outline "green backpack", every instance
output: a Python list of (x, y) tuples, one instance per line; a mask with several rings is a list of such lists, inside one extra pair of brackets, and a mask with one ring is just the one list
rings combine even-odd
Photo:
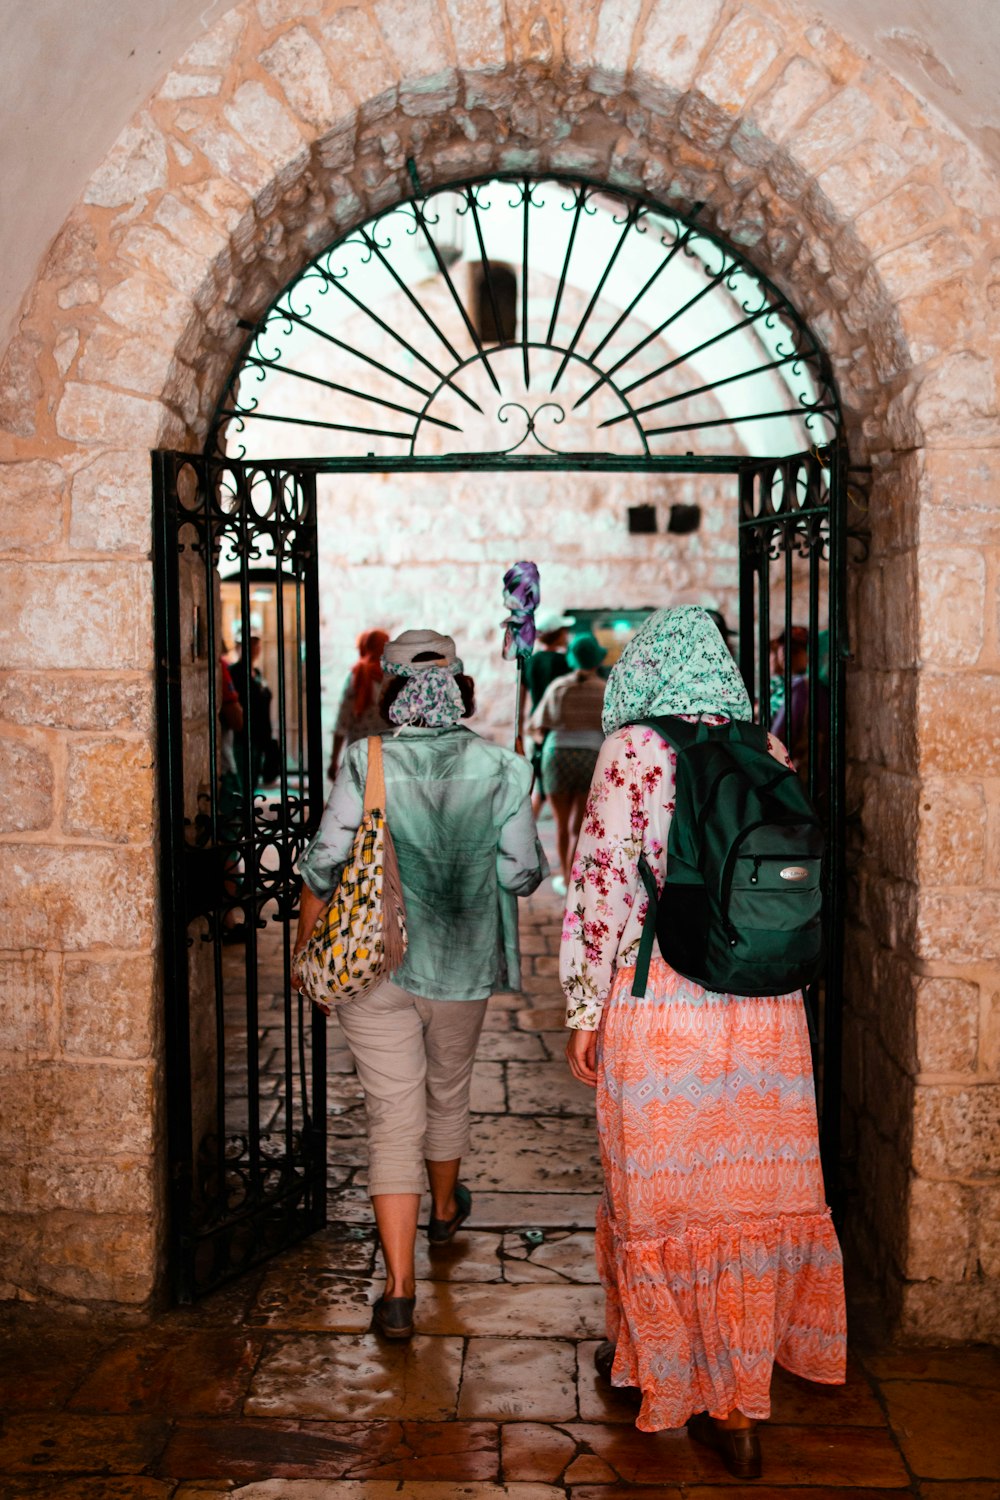
[(784, 995), (808, 984), (818, 975), (822, 961), (822, 874), (824, 839), (819, 820), (796, 774), (769, 754), (767, 732), (753, 723), (734, 721), (718, 727), (671, 717), (638, 721), (657, 731), (677, 753), (675, 807), (668, 836), (666, 881), (661, 896), (644, 855), (638, 867), (649, 898), (632, 993), (644, 996), (654, 936), (664, 959), (677, 972), (712, 991), (750, 996)]

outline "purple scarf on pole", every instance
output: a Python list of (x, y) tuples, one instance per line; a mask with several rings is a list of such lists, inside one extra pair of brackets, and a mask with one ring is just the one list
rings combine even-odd
[(539, 570), (531, 560), (515, 563), (503, 576), (503, 601), (510, 614), (504, 622), (503, 656), (505, 660), (523, 659), (531, 655), (536, 635), (534, 617), (540, 598)]

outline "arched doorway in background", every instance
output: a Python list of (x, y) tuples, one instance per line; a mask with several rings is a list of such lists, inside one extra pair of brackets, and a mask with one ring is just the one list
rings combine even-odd
[[(413, 197), (356, 228), (311, 262), (252, 329), (218, 407), (204, 454), (157, 453), (154, 465), (172, 1242), (177, 1296), (189, 1299), (323, 1223), (325, 1212), (326, 1119), (323, 1021), (310, 1021), (288, 983), (297, 855), (316, 824), (324, 797), (324, 748), (320, 712), (320, 513), (355, 476), (523, 475), (529, 484), (568, 474), (649, 482), (696, 475), (726, 487), (737, 544), (727, 598), (738, 621), (738, 660), (760, 718), (771, 714), (770, 640), (796, 623), (808, 627), (812, 791), (821, 793), (831, 838), (826, 897), (831, 942), (826, 978), (809, 998), (822, 1088), (823, 1140), (829, 1176), (835, 1170), (840, 1082), (840, 940), (843, 894), (843, 699), (846, 452), (836, 393), (825, 351), (789, 302), (730, 245), (650, 200), (588, 181), (498, 177), (421, 192), (412, 163)], [(271, 589), (276, 786), (256, 786), (254, 724), (233, 744), (221, 725), (224, 578), (230, 613), (251, 622), (255, 587)], [(822, 679), (830, 697), (830, 734), (818, 744), (816, 698)], [(258, 933), (280, 930), (280, 959), (259, 960)], [(239, 965), (226, 957), (234, 925), (243, 923)], [(790, 689), (790, 653), (781, 689)]]

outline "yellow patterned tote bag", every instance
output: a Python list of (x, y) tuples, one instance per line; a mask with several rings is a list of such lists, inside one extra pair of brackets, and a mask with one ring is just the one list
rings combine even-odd
[(407, 947), (406, 919), (397, 859), (385, 816), (385, 788), (381, 738), (370, 736), (363, 816), (342, 874), (329, 903), (294, 963), (305, 996), (324, 1009), (361, 996), (401, 966)]

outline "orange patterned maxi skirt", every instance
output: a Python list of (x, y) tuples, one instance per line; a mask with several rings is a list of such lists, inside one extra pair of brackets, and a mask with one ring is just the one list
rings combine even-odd
[(837, 1385), (845, 1380), (846, 1330), (841, 1251), (824, 1197), (808, 1031), (801, 995), (749, 998), (708, 993), (657, 959), (651, 965), (646, 998), (632, 997), (633, 967), (619, 970), (603, 1018), (599, 1044), (597, 1116), (606, 1191), (597, 1214), (597, 1259), (607, 1299), (607, 1336), (616, 1346), (612, 1382), (639, 1387), (644, 1395), (636, 1426), (647, 1431), (679, 1427), (702, 1409), (720, 1418), (737, 1408), (753, 1419), (769, 1417), (772, 1363), (813, 1381)]

